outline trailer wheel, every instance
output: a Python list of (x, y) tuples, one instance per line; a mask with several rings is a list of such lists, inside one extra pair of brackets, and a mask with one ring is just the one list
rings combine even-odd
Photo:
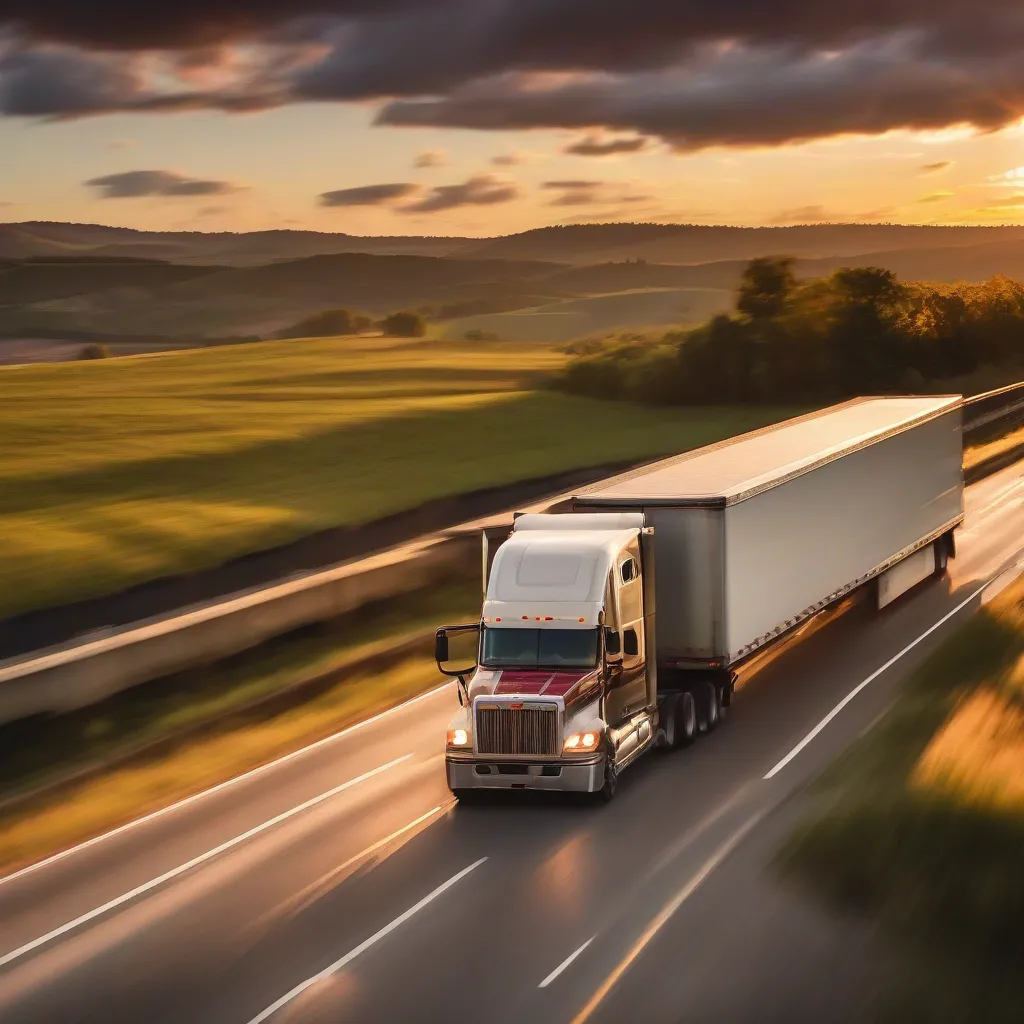
[(703, 701), (704, 705), (704, 731), (709, 733), (715, 730), (721, 722), (723, 712), (722, 707), (722, 688), (713, 682), (708, 682), (704, 687)]
[(947, 537), (943, 536), (936, 541), (934, 545), (935, 569), (935, 575), (939, 577), (943, 576), (947, 570), (947, 564), (949, 553), (949, 545)]

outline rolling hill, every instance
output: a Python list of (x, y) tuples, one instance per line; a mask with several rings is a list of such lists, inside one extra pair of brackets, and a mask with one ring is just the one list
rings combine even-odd
[(71, 224), (0, 224), (0, 337), (64, 339), (101, 336), (104, 341), (174, 347), (222, 337), (265, 337), (323, 309), (349, 307), (378, 317), (402, 308), (422, 309), (449, 339), (480, 331), (509, 339), (561, 341), (613, 330), (639, 330), (693, 324), (727, 307), (744, 267), (752, 256), (785, 253), (795, 256), (800, 277), (821, 276), (847, 265), (875, 265), (893, 269), (902, 280), (980, 281), (999, 274), (1024, 279), (1024, 228), (933, 228), (890, 226), (813, 226), (797, 228), (709, 228), (674, 225), (595, 225), (542, 229), (500, 239), (374, 238), (287, 231), (240, 234), (165, 233)]
[(469, 259), (537, 260), (585, 265), (636, 258), (662, 264), (699, 264), (783, 253), (805, 258), (850, 257), (860, 253), (980, 245), (1024, 240), (1024, 227), (946, 227), (899, 225), (812, 225), (789, 227), (741, 227), (659, 224), (593, 224), (554, 226), (491, 239), (421, 236), (370, 237), (326, 232), (283, 230), (244, 233), (152, 232), (102, 226), (40, 222), (0, 224), (0, 259), (63, 255), (129, 256), (183, 263), (217, 263), (242, 266), (334, 253), (353, 252), (384, 255), (456, 256)]

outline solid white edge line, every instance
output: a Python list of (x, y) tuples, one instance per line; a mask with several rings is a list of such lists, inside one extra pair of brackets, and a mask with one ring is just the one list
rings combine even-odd
[(46, 944), (102, 916), (203, 864), (271, 828), (331, 798), (400, 764), (414, 755), (408, 754), (362, 774), (267, 820), (249, 830), (133, 889), (0, 957), (1, 968)]
[(444, 683), (396, 706), (346, 728), (209, 788), (196, 793), (126, 823), (116, 828), (31, 864), (0, 878), (0, 886), (15, 880), (163, 816), (167, 815), (270, 770), (347, 736), (356, 731), (371, 725), (391, 715), (438, 694), (456, 684)]
[(285, 994), (252, 1019), (248, 1024), (261, 1024), (318, 982), (336, 973), (404, 923), (485, 862), (488, 858), (482, 857), (453, 876), (436, 888), (412, 907), (383, 927), (342, 957)]
[(763, 776), (763, 780), (770, 780), (799, 755), (855, 697), (871, 683), (895, 664), (924, 640), (979, 597), (992, 581), (990, 580), (975, 590), (966, 598), (871, 674), (853, 689), (788, 753), (769, 771)]
[(586, 950), (596, 937), (596, 935), (588, 939), (576, 950), (571, 954), (542, 981), (537, 987), (543, 989), (547, 987), (555, 980)]

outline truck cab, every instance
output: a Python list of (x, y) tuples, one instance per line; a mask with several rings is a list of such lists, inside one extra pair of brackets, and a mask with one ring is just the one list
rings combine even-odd
[(444, 672), (449, 632), (478, 630), (477, 665), (458, 673), (462, 707), (448, 728), (446, 760), (449, 787), (457, 796), (474, 789), (538, 789), (613, 794), (617, 773), (654, 742), (657, 725), (657, 672), (654, 645), (653, 535), (640, 513), (589, 513), (569, 515), (519, 515), (507, 540), (498, 548), (487, 576), (481, 620), (475, 625), (439, 629), (437, 659)]

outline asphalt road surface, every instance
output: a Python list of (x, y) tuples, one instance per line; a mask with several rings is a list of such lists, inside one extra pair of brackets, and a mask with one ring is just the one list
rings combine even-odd
[(792, 796), (885, 711), (902, 676), (981, 601), (983, 589), (1024, 553), (1024, 469), (1014, 467), (968, 489), (968, 516), (949, 578), (925, 584), (881, 613), (856, 600), (818, 620), (744, 672), (728, 722), (688, 751), (643, 759), (623, 776), (615, 801), (604, 807), (558, 797), (522, 796), (465, 808), (452, 805), (443, 777), (443, 736), (456, 702), (451, 686), (202, 795), (0, 881), (0, 1018), (4, 1024), (137, 1021), (233, 1024), (333, 1021), (563, 1022), (840, 1020), (855, 1016), (878, 976), (868, 941), (850, 925), (837, 926), (782, 891), (766, 868), (793, 815)]

